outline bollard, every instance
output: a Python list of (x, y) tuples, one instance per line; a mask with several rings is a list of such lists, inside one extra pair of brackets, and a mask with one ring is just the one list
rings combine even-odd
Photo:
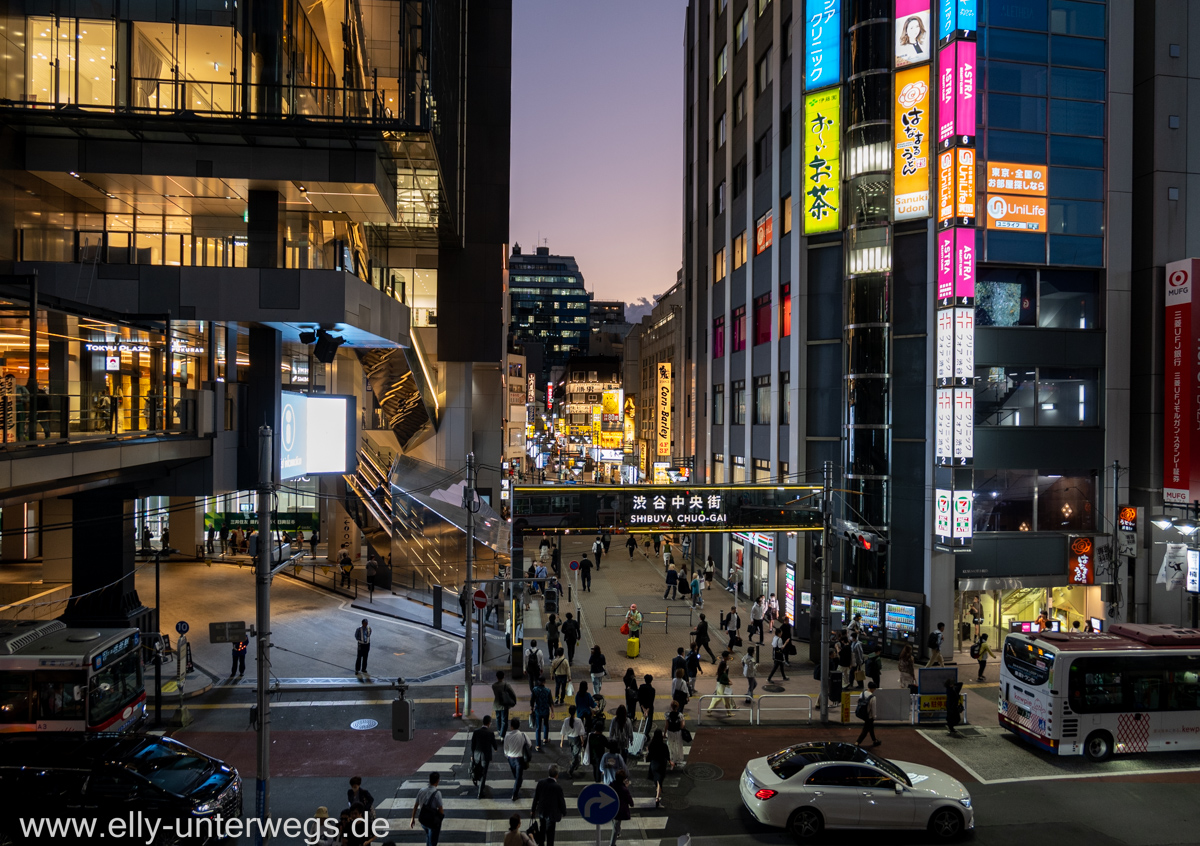
[(460, 691), (459, 686), (455, 686), (455, 708), (453, 716), (455, 718), (460, 718), (463, 716), (461, 711), (460, 702)]

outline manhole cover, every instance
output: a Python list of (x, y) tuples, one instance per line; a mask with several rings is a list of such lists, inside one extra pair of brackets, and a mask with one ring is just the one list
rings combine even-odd
[(956, 729), (959, 736), (970, 738), (975, 738), (984, 736), (983, 731), (979, 728), (967, 726), (961, 726)]
[(351, 729), (363, 731), (373, 729), (378, 726), (378, 721), (371, 719), (360, 719), (351, 723)]
[(669, 810), (684, 810), (691, 807), (688, 798), (681, 796), (673, 796), (664, 793), (662, 803), (663, 807)]
[(776, 684), (763, 684), (763, 690), (773, 693), (781, 693), (785, 691), (785, 689), (783, 686)]
[(715, 765), (707, 763), (688, 763), (685, 771), (688, 776), (695, 780), (720, 780), (723, 776), (723, 770)]

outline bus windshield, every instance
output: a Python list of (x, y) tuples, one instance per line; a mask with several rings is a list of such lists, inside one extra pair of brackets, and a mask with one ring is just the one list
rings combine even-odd
[(141, 656), (136, 650), (98, 671), (91, 678), (89, 692), (90, 698), (89, 725), (101, 724), (116, 715), (142, 692), (143, 686)]
[(1054, 653), (1021, 638), (1011, 636), (1006, 639), (1004, 649), (1004, 666), (1012, 676), (1023, 683), (1033, 686), (1043, 686), (1049, 679), (1053, 667)]

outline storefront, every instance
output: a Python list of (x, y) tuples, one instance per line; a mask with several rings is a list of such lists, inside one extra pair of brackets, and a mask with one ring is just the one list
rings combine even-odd
[(771, 593), (769, 576), (770, 556), (775, 546), (775, 535), (771, 533), (754, 532), (750, 533), (733, 532), (732, 538), (733, 559), (741, 569), (743, 590), (753, 599), (762, 596), (767, 596)]
[(980, 634), (987, 634), (990, 644), (1002, 643), (1005, 634), (1022, 624), (1037, 626), (1040, 618), (1045, 617), (1046, 627), (1070, 630), (1078, 623), (1079, 630), (1085, 630), (1090, 623), (1097, 631), (1107, 627), (1107, 608), (1100, 585), (1065, 585), (1063, 577), (1029, 577), (1022, 579), (961, 579), (956, 592), (954, 637), (956, 649), (967, 649)]

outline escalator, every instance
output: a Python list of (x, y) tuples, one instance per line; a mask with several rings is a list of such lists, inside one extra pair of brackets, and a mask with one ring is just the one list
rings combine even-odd
[(395, 435), (402, 451), (409, 451), (435, 433), (439, 424), (440, 403), (419, 337), (413, 334), (410, 347), (369, 349), (357, 351), (371, 390), (382, 427), (390, 429)]

